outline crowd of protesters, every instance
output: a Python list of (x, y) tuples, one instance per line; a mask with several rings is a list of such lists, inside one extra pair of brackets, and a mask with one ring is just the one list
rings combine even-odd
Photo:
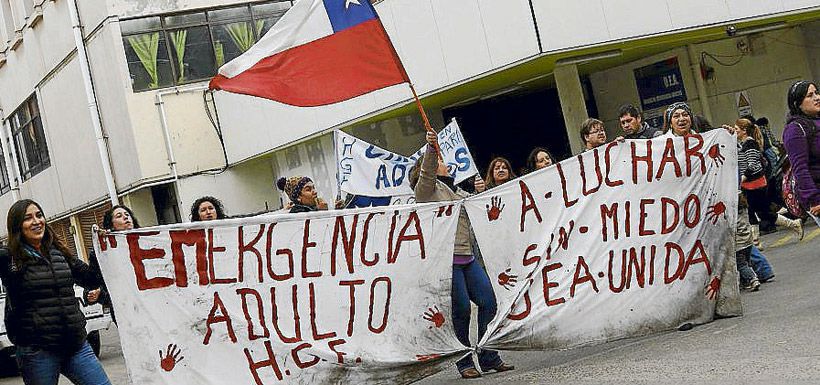
[[(94, 252), (90, 251), (89, 266), (72, 254), (50, 227), (39, 204), (28, 199), (15, 202), (7, 216), (8, 246), (0, 248), (0, 274), (7, 293), (6, 326), (10, 338), (17, 347), (17, 356), (25, 384), (56, 384), (60, 372), (76, 384), (111, 384), (87, 341), (84, 316), (74, 298), (74, 284), (85, 287), (87, 301), (113, 307)], [(803, 221), (809, 218), (820, 226), (820, 137), (817, 133), (820, 122), (820, 94), (814, 82), (798, 81), (789, 88), (787, 98), (789, 113), (781, 142), (774, 137), (765, 118), (744, 117), (722, 128), (738, 135), (739, 198), (736, 240), (736, 256), (741, 288), (758, 291), (761, 282), (771, 281), (775, 274), (762, 252), (759, 233), (769, 233), (779, 226), (792, 229), (800, 240), (803, 235)], [(457, 338), (469, 347), (471, 302), (478, 306), (478, 338), (482, 336), (496, 312), (496, 300), (466, 213), (463, 208), (460, 213), (453, 258), (452, 293), (452, 317)], [(618, 122), (623, 133), (615, 141), (683, 136), (704, 132), (713, 128), (705, 118), (694, 115), (687, 103), (671, 104), (665, 111), (662, 128), (649, 126), (638, 108), (628, 104), (619, 109)], [(409, 173), (417, 202), (461, 200), (472, 194), (456, 185), (436, 153), (437, 135), (427, 133), (428, 149)], [(277, 186), (291, 201), (283, 210), (294, 213), (328, 210), (328, 204), (318, 196), (314, 182), (308, 176), (291, 176), (277, 180)], [(516, 178), (511, 161), (497, 156), (490, 162), (484, 179), (476, 175), (468, 189), (481, 193)], [(194, 222), (229, 218), (221, 201), (213, 196), (205, 196), (192, 203), (189, 219)], [(139, 228), (138, 221), (129, 207), (118, 205), (107, 211), (103, 218), (102, 231), (123, 231)], [(581, 126), (579, 132), (586, 152), (608, 142), (606, 128), (601, 120), (589, 117)], [(558, 160), (546, 147), (537, 147), (528, 155), (522, 175), (555, 165)], [(483, 349), (478, 354), (479, 369), (484, 372), (513, 370), (494, 350)], [(457, 367), (463, 379), (481, 376), (469, 354), (457, 362)], [(361, 197), (337, 200), (336, 208), (348, 207)]]

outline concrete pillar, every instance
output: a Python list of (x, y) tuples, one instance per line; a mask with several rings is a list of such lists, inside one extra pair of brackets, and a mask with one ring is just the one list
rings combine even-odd
[(573, 154), (580, 152), (583, 147), (583, 143), (579, 135), (580, 126), (588, 117), (582, 85), (578, 74), (577, 65), (558, 65), (554, 70), (554, 76), (556, 83), (567, 133)]
[(700, 56), (693, 44), (689, 44), (687, 47), (692, 75), (695, 81), (696, 88), (701, 109), (702, 115), (713, 125), (717, 124), (713, 118), (708, 100), (708, 96), (705, 82), (701, 75), (700, 66)]

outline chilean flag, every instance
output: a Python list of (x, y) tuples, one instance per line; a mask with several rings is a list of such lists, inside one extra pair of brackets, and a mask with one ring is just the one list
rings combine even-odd
[(410, 81), (373, 7), (368, 0), (299, 0), (257, 43), (240, 56), (222, 66), (208, 88), (256, 96), (295, 106), (311, 107), (337, 103), (379, 89)]

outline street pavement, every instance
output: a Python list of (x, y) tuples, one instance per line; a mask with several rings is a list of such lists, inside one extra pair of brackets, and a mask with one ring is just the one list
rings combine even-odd
[[(783, 231), (761, 237), (766, 247), (764, 253), (774, 267), (776, 277), (773, 282), (764, 284), (759, 292), (742, 292), (744, 313), (742, 317), (723, 319), (685, 331), (673, 331), (562, 351), (502, 352), (502, 357), (517, 368), (513, 371), (487, 375), (477, 380), (461, 380), (454, 367), (419, 382), (425, 385), (453, 385), (454, 381), (472, 384), (682, 384), (820, 384), (820, 273), (820, 228), (807, 222), (806, 237), (798, 244), (790, 232)], [(103, 331), (101, 359), (113, 385), (126, 385), (126, 373), (116, 329), (113, 325), (109, 330)], [(23, 385), (20, 377), (0, 378), (0, 385)], [(69, 381), (62, 377), (59, 385), (70, 385)]]

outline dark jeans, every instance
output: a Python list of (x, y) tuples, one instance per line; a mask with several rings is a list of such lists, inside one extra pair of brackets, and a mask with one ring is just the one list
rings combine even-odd
[[(461, 343), (466, 346), (471, 346), (469, 337), (471, 313), (471, 301), (478, 306), (478, 336), (480, 340), (485, 333), (488, 325), (497, 311), (496, 299), (489, 279), (486, 273), (475, 259), (468, 264), (464, 265), (453, 265), (452, 282), (452, 317), (456, 336)], [(488, 370), (500, 365), (502, 361), (498, 353), (494, 350), (482, 349), (478, 354), (479, 364), (482, 370)], [(457, 367), (460, 372), (469, 368), (474, 368), (473, 355), (468, 355), (457, 362)]]
[(736, 251), (737, 269), (740, 275), (740, 283), (741, 287), (745, 287), (749, 285), (753, 279), (758, 279), (754, 271), (750, 266), (750, 253), (753, 246), (751, 246)]
[(766, 231), (775, 230), (776, 214), (770, 209), (770, 202), (768, 197), (766, 188), (760, 188), (762, 189), (750, 190), (743, 190), (744, 195), (745, 194), (749, 204), (749, 214), (750, 224), (758, 224), (758, 222), (755, 216), (760, 219), (759, 223), (760, 230), (765, 232)]
[(17, 346), (16, 356), (25, 385), (57, 385), (59, 376), (62, 372), (74, 385), (112, 385), (89, 344), (85, 342), (79, 350), (72, 354), (61, 354), (36, 348)]

